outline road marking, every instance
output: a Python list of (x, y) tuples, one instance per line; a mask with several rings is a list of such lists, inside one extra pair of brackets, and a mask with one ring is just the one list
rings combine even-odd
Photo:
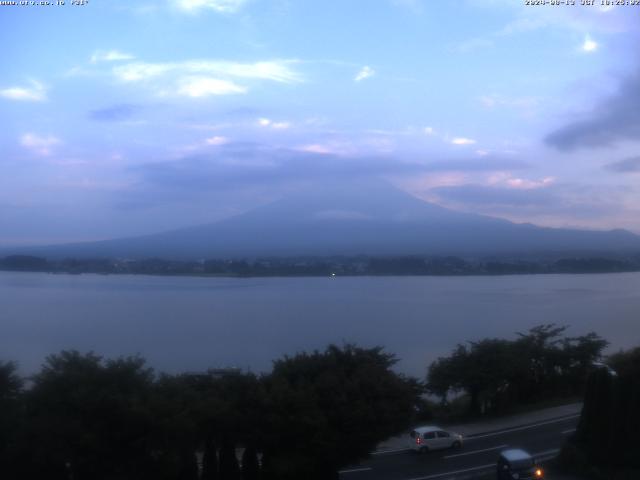
[[(471, 441), (478, 438), (483, 438), (500, 435), (506, 433), (524, 430), (555, 423), (559, 423), (565, 421), (580, 417), (580, 414), (576, 414), (535, 424), (518, 427), (515, 427), (499, 431), (483, 434), (464, 437), (465, 442)], [(380, 450), (370, 452), (370, 455), (380, 455), (396, 453), (410, 451), (410, 448), (400, 448), (396, 449)], [(567, 434), (575, 431), (575, 429), (561, 431), (562, 434)]]
[(491, 464), (483, 465), (482, 466), (474, 467), (462, 470), (453, 471), (437, 474), (427, 476), (419, 477), (415, 477), (407, 480), (426, 480), (434, 478), (443, 477), (449, 475), (454, 475), (484, 469), (495, 468), (495, 464)]
[(554, 450), (549, 450), (532, 454), (532, 456), (538, 460), (542, 457), (547, 457), (551, 458), (557, 455), (560, 451), (560, 449), (552, 449)]
[(371, 452), (370, 451), (370, 455), (378, 455), (394, 453), (409, 451), (411, 449), (407, 448), (402, 448), (398, 449), (380, 450), (377, 451)]
[(564, 434), (568, 434), (572, 433), (576, 431), (576, 428), (571, 429), (565, 430), (560, 433)]
[(495, 432), (485, 434), (470, 436), (465, 438), (466, 442), (480, 438), (484, 438), (492, 436), (495, 436), (507, 433), (529, 429), (550, 424), (557, 423), (580, 417), (580, 413), (575, 415), (573, 415), (559, 419), (552, 420), (531, 425), (524, 426), (520, 427), (516, 427)]
[(445, 459), (453, 458), (463, 456), (470, 455), (483, 452), (499, 449), (507, 447), (508, 445), (504, 444), (506, 445), (501, 445), (494, 447), (478, 450), (462, 453), (452, 455), (444, 456)]
[[(486, 470), (495, 468), (496, 463), (491, 463), (493, 464), (488, 464), (461, 470), (447, 472), (420, 477), (416, 477), (406, 480), (427, 480), (440, 477), (451, 476), (463, 473), (480, 470)], [(556, 455), (561, 449), (555, 449), (553, 450), (549, 450), (533, 454), (533, 458), (539, 459), (539, 457), (551, 457)]]
[(370, 467), (362, 467), (364, 468), (359, 468), (344, 470), (339, 471), (338, 473), (341, 474), (355, 473), (358, 472), (369, 471), (373, 469)]

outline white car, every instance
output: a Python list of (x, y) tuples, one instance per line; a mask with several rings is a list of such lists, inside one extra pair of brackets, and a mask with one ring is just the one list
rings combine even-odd
[(439, 427), (435, 426), (424, 426), (416, 428), (410, 432), (410, 449), (421, 453), (433, 450), (452, 448), (460, 448), (463, 444), (463, 439), (462, 435), (455, 433), (446, 431)]

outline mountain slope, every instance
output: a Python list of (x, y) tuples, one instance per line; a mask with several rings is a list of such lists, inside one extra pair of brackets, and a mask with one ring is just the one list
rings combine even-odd
[(365, 185), (338, 186), (299, 193), (224, 221), (140, 237), (25, 249), (28, 253), (54, 257), (111, 257), (216, 258), (245, 256), (354, 255), (423, 255), (512, 254), (554, 252), (560, 253), (640, 251), (640, 237), (624, 230), (596, 231), (545, 228), (527, 224), (517, 224), (501, 219), (455, 211), (422, 201), (385, 184), (369, 183)]

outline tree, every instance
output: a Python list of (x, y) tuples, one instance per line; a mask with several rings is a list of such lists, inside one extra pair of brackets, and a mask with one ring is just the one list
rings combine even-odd
[(13, 271), (46, 271), (52, 267), (45, 258), (25, 255), (13, 255), (6, 257), (0, 261), (0, 268)]
[(640, 378), (640, 346), (626, 351), (620, 351), (612, 355), (608, 359), (608, 363), (617, 374), (624, 377), (628, 377), (635, 376)]
[(455, 370), (458, 358), (451, 358), (456, 354), (452, 354), (452, 357), (440, 357), (429, 365), (427, 377), (428, 381), (426, 387), (428, 392), (439, 397), (444, 406), (447, 402), (449, 393), (458, 389), (459, 382)]
[(205, 441), (205, 446), (203, 454), (203, 461), (202, 480), (219, 480), (218, 467), (217, 450), (215, 445), (212, 440)]
[(8, 402), (16, 402), (22, 391), (23, 383), (22, 379), (16, 374), (16, 364), (12, 362), (4, 362), (0, 361), (0, 400), (4, 405)]
[(240, 469), (236, 453), (235, 445), (228, 441), (224, 441), (220, 453), (220, 460), (219, 464), (220, 468), (220, 480), (240, 480)]
[(443, 404), (450, 392), (463, 392), (468, 396), (470, 414), (477, 415), (486, 411), (503, 409), (514, 403), (529, 403), (541, 398), (582, 393), (588, 374), (608, 343), (593, 332), (577, 337), (561, 337), (567, 327), (559, 327), (553, 324), (544, 324), (532, 328), (526, 333), (519, 333), (517, 340), (486, 339), (457, 346), (448, 357), (440, 357), (428, 367), (427, 389), (442, 399)]
[(260, 476), (260, 469), (257, 454), (257, 449), (252, 445), (248, 445), (245, 449), (242, 456), (242, 465), (241, 469), (242, 473), (242, 480), (259, 480)]
[(20, 467), (16, 461), (16, 438), (21, 430), (23, 418), (21, 406), (21, 399), (23, 384), (22, 380), (16, 373), (16, 365), (11, 362), (0, 362), (0, 465), (3, 473), (10, 477), (17, 474)]
[(275, 362), (272, 374), (264, 379), (267, 392), (269, 418), (264, 448), (265, 460), (274, 476), (281, 480), (298, 478), (317, 479), (337, 478), (337, 471), (340, 467), (364, 457), (382, 440), (408, 427), (421, 390), (417, 383), (393, 372), (391, 368), (396, 362), (395, 357), (379, 348), (365, 349), (348, 344), (341, 348), (331, 344), (324, 352), (302, 353), (292, 357), (285, 357)]
[(186, 444), (183, 449), (181, 453), (180, 464), (181, 462), (181, 471), (178, 477), (179, 480), (198, 480), (198, 472), (197, 459), (194, 451), (189, 444)]
[(594, 364), (601, 359), (603, 351), (609, 343), (594, 332), (591, 332), (583, 336), (566, 338), (561, 341), (562, 349), (560, 367), (563, 374), (563, 381), (568, 388), (569, 393), (582, 393), (583, 388), (586, 384), (589, 373), (593, 370)]
[[(234, 451), (236, 446), (258, 445), (262, 439), (265, 414), (265, 402), (263, 385), (255, 375), (234, 370), (212, 370), (207, 373), (189, 377), (185, 388), (189, 388), (194, 396), (192, 414), (197, 431), (196, 435), (199, 443), (205, 446), (205, 478), (225, 478), (230, 467), (235, 473), (235, 467), (228, 462), (230, 449)], [(219, 463), (215, 455), (215, 445), (221, 445)], [(219, 467), (219, 473), (215, 470)]]
[(149, 405), (149, 410), (154, 419), (149, 432), (149, 448), (153, 454), (154, 460), (154, 476), (161, 480), (180, 480), (183, 476), (192, 474), (193, 456), (200, 445), (198, 431), (198, 419), (195, 409), (199, 396), (198, 392), (192, 387), (192, 379), (190, 375), (172, 375), (162, 374), (154, 384)]
[(517, 391), (518, 399), (522, 401), (531, 400), (548, 396), (554, 387), (558, 385), (558, 376), (559, 372), (556, 367), (562, 363), (562, 353), (560, 347), (562, 341), (561, 336), (566, 330), (568, 326), (557, 326), (553, 324), (542, 324), (532, 328), (526, 333), (518, 333), (519, 339), (514, 342), (515, 347), (519, 353), (518, 375), (514, 380), (514, 387)]
[(469, 346), (461, 344), (456, 347), (450, 357), (440, 358), (429, 367), (427, 386), (428, 390), (443, 397), (450, 391), (464, 391), (469, 395), (470, 403), (469, 409), (471, 414), (479, 414), (496, 404), (509, 385), (509, 379), (513, 377), (513, 349), (508, 341), (497, 339), (485, 339), (478, 342), (469, 342)]
[(597, 478), (638, 478), (640, 474), (640, 439), (637, 433), (640, 429), (640, 413), (638, 408), (640, 398), (640, 347), (626, 352), (620, 352), (609, 357), (608, 361), (617, 373), (605, 368), (598, 368), (592, 371), (588, 379), (582, 412), (576, 432), (564, 447), (560, 457), (562, 464), (566, 469), (578, 473), (589, 472)]
[(146, 408), (153, 379), (152, 371), (144, 366), (144, 360), (136, 357), (105, 361), (92, 353), (84, 354), (74, 351), (65, 351), (48, 357), (40, 372), (33, 377), (33, 387), (27, 394), (27, 406), (30, 461), (30, 475), (37, 477), (45, 474), (51, 478), (65, 478), (71, 473), (75, 479), (132, 478), (142, 473), (150, 460), (147, 445), (147, 433), (152, 420)]

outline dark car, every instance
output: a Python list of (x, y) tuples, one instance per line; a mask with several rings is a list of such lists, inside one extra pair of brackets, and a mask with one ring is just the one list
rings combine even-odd
[(537, 465), (533, 457), (527, 452), (521, 449), (509, 449), (501, 452), (497, 462), (497, 480), (539, 480), (544, 479), (544, 473), (541, 467)]

